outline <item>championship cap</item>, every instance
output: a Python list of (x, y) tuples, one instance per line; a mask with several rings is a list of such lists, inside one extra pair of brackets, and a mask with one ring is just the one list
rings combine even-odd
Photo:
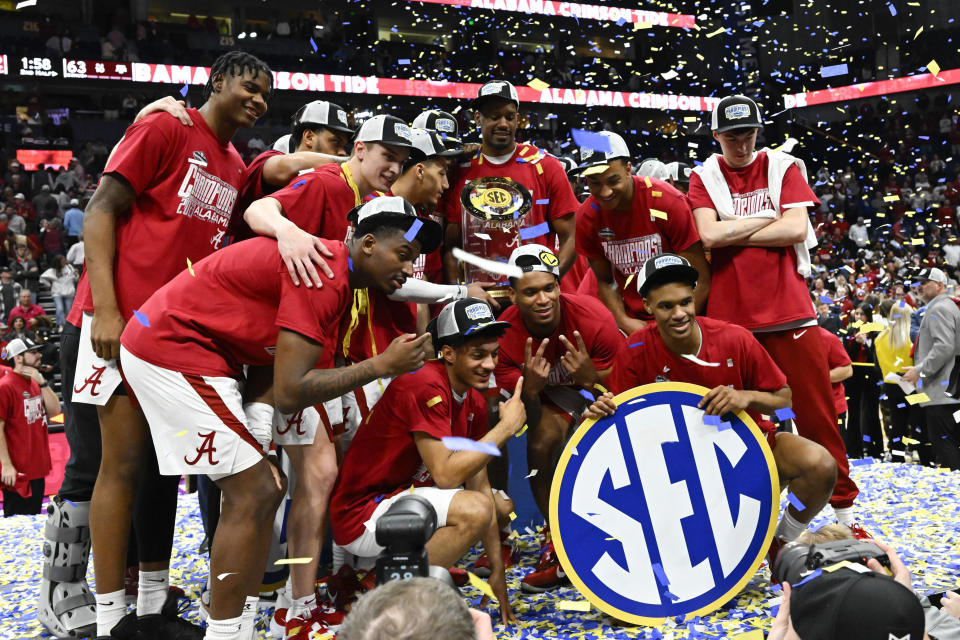
[(354, 133), (353, 129), (349, 126), (348, 115), (344, 108), (336, 104), (323, 100), (315, 100), (304, 105), (294, 116), (294, 126), (304, 124), (324, 127), (350, 135)]
[(586, 176), (606, 171), (609, 167), (609, 162), (616, 159), (629, 161), (630, 155), (627, 144), (619, 134), (607, 131), (600, 131), (593, 135), (605, 137), (608, 141), (609, 151), (598, 151), (592, 148), (580, 147), (579, 151), (581, 163), (577, 166), (576, 173), (582, 176)]
[(15, 355), (20, 355), (28, 351), (32, 351), (41, 349), (44, 346), (36, 343), (28, 338), (17, 338), (10, 341), (6, 346), (4, 350), (4, 359), (12, 359)]
[(935, 268), (925, 268), (919, 272), (918, 278), (921, 282), (934, 281), (946, 285), (949, 283), (946, 275), (941, 269), (933, 267)]
[(413, 147), (424, 159), (432, 157), (452, 157), (460, 155), (459, 149), (448, 147), (437, 132), (415, 127), (411, 129), (412, 137)]
[(272, 149), (286, 153), (290, 153), (290, 149), (289, 147), (292, 134), (285, 134), (276, 140), (272, 146)]
[(485, 301), (477, 298), (465, 298), (447, 304), (430, 324), (428, 330), (433, 338), (434, 345), (437, 351), (444, 345), (457, 346), (466, 340), (489, 330), (494, 329), (502, 331), (511, 326), (509, 322), (496, 320), (490, 307)]
[(720, 133), (733, 129), (750, 128), (762, 129), (763, 125), (758, 106), (752, 99), (742, 95), (733, 95), (722, 99), (714, 107), (711, 120), (711, 130)]
[(360, 128), (355, 141), (380, 143), (405, 148), (413, 148), (411, 128), (401, 119), (391, 115), (377, 115), (366, 120)]
[(25, 197), (23, 193), (17, 193), (16, 195), (15, 193), (14, 199), (23, 200), (25, 199)]
[(654, 158), (649, 158), (641, 161), (634, 175), (649, 177), (660, 180), (667, 180), (670, 175), (667, 166), (659, 160)]
[(518, 94), (513, 84), (507, 81), (492, 81), (480, 86), (477, 97), (474, 101), (474, 108), (478, 110), (481, 109), (483, 104), (491, 99), (500, 99), (514, 103), (519, 109), (519, 101)]
[(403, 230), (408, 241), (417, 239), (421, 246), (421, 253), (426, 254), (436, 250), (441, 244), (443, 237), (443, 230), (439, 223), (426, 216), (419, 216), (415, 208), (403, 198), (398, 196), (381, 196), (373, 199), (348, 212), (348, 220), (352, 221), (358, 231), (362, 225), (366, 225), (371, 229), (380, 224), (386, 224)]
[(671, 282), (683, 282), (695, 287), (699, 276), (697, 270), (684, 258), (675, 254), (665, 253), (646, 260), (642, 269), (637, 275), (637, 288), (641, 296), (646, 297), (652, 287)]
[(793, 589), (790, 600), (790, 619), (799, 637), (821, 640), (837, 640), (853, 638), (860, 640), (920, 640), (924, 638), (925, 618), (923, 609), (916, 595), (909, 589), (887, 576), (870, 571), (861, 572), (845, 567), (832, 571), (825, 571), (818, 576)]
[(449, 148), (459, 148), (460, 142), (458, 122), (454, 116), (446, 112), (438, 110), (429, 110), (419, 114), (414, 120), (412, 126), (416, 128), (437, 132)]
[(70, 200), (70, 206), (78, 207), (80, 203), (80, 201), (78, 199), (74, 198)]
[(689, 183), (692, 168), (688, 164), (681, 162), (670, 162), (665, 165), (669, 178), (675, 182), (684, 183), (684, 184)]
[(560, 277), (558, 258), (548, 247), (538, 244), (525, 244), (514, 249), (509, 258), (509, 264), (520, 268), (525, 273), (538, 271), (551, 274), (558, 278)]

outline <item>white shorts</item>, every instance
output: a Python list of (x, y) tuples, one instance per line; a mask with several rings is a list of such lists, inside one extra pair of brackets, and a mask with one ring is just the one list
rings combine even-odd
[(121, 346), (121, 361), (126, 379), (147, 419), (157, 455), (160, 474), (164, 475), (205, 474), (215, 480), (247, 470), (264, 458), (261, 447), (246, 426), (239, 383), (234, 378), (200, 376), (169, 370), (142, 360)]
[(301, 445), (310, 445), (314, 443), (318, 426), (320, 422), (320, 415), (314, 407), (308, 407), (304, 409), (291, 414), (283, 414), (278, 411), (274, 410), (272, 424), (273, 440), (278, 446)]
[[(385, 548), (376, 543), (376, 523), (391, 505), (402, 497), (411, 493), (410, 491), (405, 491), (380, 502), (370, 517), (364, 524), (365, 529), (360, 537), (348, 544), (343, 546), (348, 552), (359, 557), (377, 557)], [(428, 500), (436, 511), (438, 528), (446, 526), (449, 507), (454, 497), (462, 488), (444, 490), (436, 487), (418, 487), (413, 489), (413, 494), (421, 496)]]
[(379, 378), (364, 385), (360, 388), (349, 392), (341, 397), (344, 427), (344, 432), (341, 437), (341, 442), (344, 452), (348, 448), (350, 443), (370, 411), (380, 399), (393, 378)]
[(91, 341), (91, 328), (93, 317), (92, 313), (84, 312), (81, 324), (81, 329), (73, 387), (72, 402), (91, 404), (103, 406), (107, 403), (116, 388), (122, 383), (122, 379), (117, 360), (105, 360), (96, 355), (93, 349)]

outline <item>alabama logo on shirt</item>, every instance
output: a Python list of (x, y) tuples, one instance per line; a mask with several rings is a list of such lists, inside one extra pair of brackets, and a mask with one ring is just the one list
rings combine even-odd
[(618, 240), (605, 240), (601, 243), (604, 254), (612, 264), (616, 266), (617, 270), (626, 275), (638, 273), (647, 259), (662, 253), (662, 237), (658, 234), (651, 234), (643, 237)]
[(206, 163), (194, 158), (187, 158), (187, 169), (178, 191), (178, 195), (181, 199), (176, 210), (176, 214), (209, 222), (223, 229), (227, 228), (238, 194), (237, 188), (205, 170)]
[(551, 489), (550, 514), (553, 541), (563, 569), (584, 597), (605, 613), (630, 623), (656, 625), (671, 617), (705, 615), (733, 598), (757, 571), (774, 533), (779, 505), (779, 484), (773, 457), (762, 432), (746, 413), (728, 414), (715, 420), (696, 407), (709, 389), (692, 384), (671, 382), (640, 386), (617, 396), (617, 414), (598, 421), (584, 421), (567, 444), (556, 469)]
[(36, 422), (42, 419), (43, 415), (42, 400), (41, 396), (33, 396), (24, 398), (23, 402), (24, 414), (26, 421), (28, 424)]

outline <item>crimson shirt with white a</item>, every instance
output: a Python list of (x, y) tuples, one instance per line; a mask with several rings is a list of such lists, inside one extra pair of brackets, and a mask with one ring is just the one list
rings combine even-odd
[(405, 333), (417, 333), (417, 305), (409, 302), (390, 300), (386, 294), (374, 289), (368, 289), (368, 306), (364, 312), (358, 314), (356, 323), (351, 330), (351, 314), (346, 314), (342, 320), (340, 333), (341, 351), (346, 350), (346, 358), (348, 362), (357, 363), (383, 352), (395, 338)]
[(289, 184), (268, 196), (280, 202), (287, 218), (300, 228), (313, 235), (329, 240), (342, 242), (346, 240), (349, 228), (347, 214), (358, 204), (357, 195), (348, 183), (342, 166), (336, 162), (321, 166), (296, 178)]
[(243, 365), (273, 365), (278, 331), (282, 328), (297, 332), (324, 345), (321, 367), (331, 366), (341, 316), (350, 310), (352, 290), (349, 284), (348, 251), (343, 243), (328, 242), (327, 247), (335, 256), (327, 262), (334, 274), (332, 281), (322, 275), (323, 287), (294, 286), (278, 252), (276, 240), (268, 238), (253, 238), (227, 247), (193, 266), (194, 275), (186, 270), (153, 295), (139, 310), (149, 327), (138, 318), (129, 321), (121, 336), (121, 343), (134, 355), (155, 365), (188, 374), (227, 377), (239, 377)]
[[(827, 347), (827, 357), (828, 365), (831, 370), (840, 367), (846, 366), (851, 364), (851, 360), (843, 345), (839, 337), (826, 329), (822, 327), (817, 327)], [(845, 413), (848, 409), (845, 393), (844, 385), (841, 381), (831, 383), (835, 407), (838, 415)]]
[[(706, 315), (756, 330), (767, 329), (803, 320), (813, 320), (816, 316), (803, 277), (797, 272), (797, 254), (792, 245), (785, 247), (756, 247), (738, 246), (716, 247), (711, 249), (712, 280)], [(722, 157), (718, 158), (720, 168), (733, 198), (734, 211), (740, 216), (747, 216), (773, 208), (769, 195), (767, 173), (769, 160), (765, 152), (757, 152), (753, 162), (739, 170), (729, 167)], [(820, 204), (795, 163), (786, 170), (781, 189), (779, 214), (796, 207), (815, 207)], [(693, 209), (702, 208), (717, 209), (698, 174), (694, 172), (690, 177), (688, 196)]]
[[(578, 331), (582, 337), (588, 353), (597, 371), (608, 369), (623, 345), (623, 338), (610, 311), (597, 300), (583, 295), (562, 293), (560, 297), (560, 322), (552, 335), (548, 336), (549, 342), (543, 355), (552, 364), (546, 385), (551, 386), (576, 386), (561, 363), (561, 359), (568, 350), (560, 343), (559, 336), (564, 335), (574, 346), (579, 347), (573, 331)], [(499, 340), (500, 350), (494, 377), (499, 387), (512, 393), (524, 367), (526, 340), (531, 336), (521, 317), (517, 305), (512, 305), (499, 316), (498, 320), (510, 322), (510, 326)], [(538, 349), (542, 339), (533, 337), (532, 353)]]
[[(666, 346), (655, 322), (633, 333), (626, 340), (626, 347), (620, 352), (604, 385), (616, 395), (637, 386), (659, 382), (682, 382), (695, 384), (711, 389), (721, 385), (740, 390), (775, 392), (787, 386), (787, 379), (766, 351), (750, 332), (741, 327), (708, 317), (696, 317), (702, 335), (702, 344), (696, 356), (699, 360), (720, 365), (716, 366), (701, 365), (674, 353)], [(748, 409), (747, 412), (764, 432), (773, 433), (777, 429), (771, 422), (762, 419), (758, 412)]]
[[(440, 205), (447, 222), (460, 225), (462, 235), (468, 214), (464, 211), (460, 198), (463, 187), (469, 181), (484, 177), (507, 177), (523, 185), (530, 191), (533, 202), (530, 210), (520, 221), (520, 229), (527, 229), (574, 213), (579, 205), (562, 166), (557, 159), (529, 144), (517, 144), (512, 156), (505, 163), (495, 164), (478, 152), (472, 159), (455, 167), (451, 177), (451, 186), (444, 194)], [(516, 246), (510, 243), (517, 238), (513, 231), (507, 232), (490, 226), (484, 232), (492, 238), (484, 241), (484, 258), (506, 261)], [(558, 245), (557, 237), (551, 226), (547, 234), (520, 240), (520, 244), (537, 243), (555, 249)]]
[(11, 461), (19, 474), (18, 481), (29, 481), (45, 477), (52, 468), (48, 442), (48, 432), (44, 417), (45, 413), (42, 397), (42, 391), (36, 381), (19, 374), (12, 372), (0, 378), (0, 417), (4, 424), (3, 428)]
[[(665, 252), (678, 253), (685, 251), (700, 240), (692, 215), (690, 204), (684, 195), (667, 182), (656, 179), (633, 176), (634, 188), (631, 211), (625, 212), (602, 209), (592, 195), (577, 210), (576, 243), (578, 252), (588, 258), (609, 260), (628, 315), (648, 322), (654, 318), (645, 311), (635, 278), (625, 287), (626, 280), (639, 272), (647, 259)], [(651, 209), (666, 214), (666, 219), (653, 215)]]
[[(195, 126), (185, 126), (165, 113), (152, 114), (129, 126), (103, 173), (117, 174), (127, 181), (137, 195), (131, 209), (116, 219), (116, 256), (114, 262), (114, 283), (119, 311), (127, 321), (150, 295), (187, 267), (187, 259), (195, 263), (219, 249), (234, 216), (240, 186), (243, 182), (245, 166), (232, 143), (222, 144), (196, 109), (186, 109)], [(69, 321), (79, 327), (82, 311), (93, 312), (93, 302), (87, 273), (84, 269)]]
[(461, 404), (454, 398), (445, 366), (442, 361), (431, 361), (418, 371), (398, 376), (388, 387), (355, 437), (344, 459), (330, 502), (330, 511), (333, 535), (337, 544), (346, 545), (363, 535), (365, 521), (369, 519), (379, 502), (414, 486), (436, 486), (420, 455), (414, 440), (414, 433), (423, 433), (439, 440), (446, 436), (463, 437), (478, 440), (488, 431), (486, 406), (479, 391), (470, 388)]

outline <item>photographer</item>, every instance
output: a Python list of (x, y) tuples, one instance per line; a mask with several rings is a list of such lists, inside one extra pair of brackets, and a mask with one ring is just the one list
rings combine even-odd
[[(352, 554), (369, 559), (385, 550), (376, 538), (377, 522), (401, 496), (410, 493), (427, 499), (436, 513), (438, 529), (425, 544), (430, 564), (447, 568), (461, 558), (479, 539), (491, 558), (490, 586), (499, 602), (503, 624), (516, 620), (508, 600), (494, 500), (486, 469), (492, 455), (521, 429), (527, 417), (521, 399), (523, 377), (518, 379), (513, 398), (500, 404), (500, 421), (488, 432), (485, 402), (479, 391), (487, 388), (498, 359), (499, 338), (510, 324), (496, 321), (487, 303), (472, 297), (446, 305), (429, 329), (440, 357), (418, 370), (396, 378), (369, 414), (347, 453), (330, 504), (334, 541)], [(462, 444), (455, 446), (443, 440), (453, 436)], [(475, 441), (472, 446), (464, 446), (465, 438)]]
[(352, 608), (338, 632), (339, 640), (445, 640), (453, 637), (459, 640), (491, 640), (495, 639), (489, 614), (473, 609), (469, 609), (457, 592), (441, 581), (431, 578), (418, 577), (412, 579), (389, 582), (362, 596)]

